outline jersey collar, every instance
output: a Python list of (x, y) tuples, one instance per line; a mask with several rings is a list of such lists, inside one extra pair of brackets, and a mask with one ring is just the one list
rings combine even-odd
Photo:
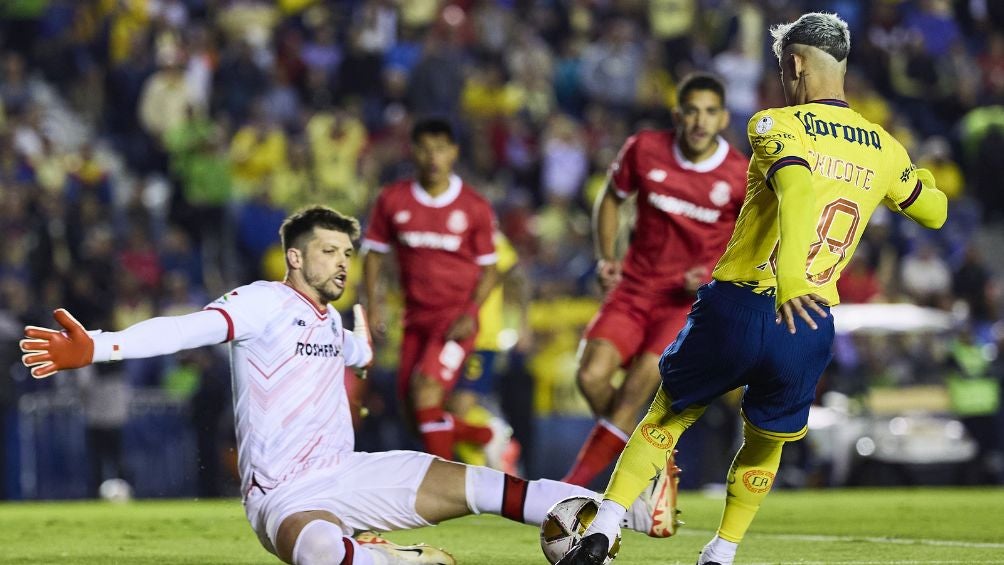
[(411, 186), (412, 194), (419, 203), (425, 206), (435, 208), (442, 208), (451, 204), (457, 199), (461, 192), (462, 182), (459, 176), (451, 174), (449, 178), (449, 184), (447, 190), (443, 193), (437, 196), (433, 197), (421, 186), (417, 180), (413, 182)]
[(729, 145), (727, 141), (721, 136), (716, 137), (718, 146), (715, 152), (708, 158), (698, 163), (695, 163), (687, 159), (679, 148), (679, 140), (673, 144), (673, 154), (678, 164), (684, 169), (703, 173), (712, 171), (723, 163), (728, 155)]
[(811, 103), (822, 104), (841, 107), (849, 108), (849, 104), (845, 101), (837, 99), (819, 99), (808, 102)]
[(328, 312), (328, 307), (320, 305), (301, 291), (293, 286), (292, 284), (285, 280), (282, 284), (291, 290), (302, 300), (312, 307), (315, 312), (320, 319), (326, 319)]

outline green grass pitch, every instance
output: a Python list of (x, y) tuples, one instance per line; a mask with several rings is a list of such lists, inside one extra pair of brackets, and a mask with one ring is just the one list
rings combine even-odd
[[(737, 563), (752, 564), (808, 563), (815, 564), (1004, 564), (1004, 489), (937, 489), (921, 488), (774, 492), (768, 498), (740, 550)], [(236, 500), (215, 501), (142, 501), (120, 505), (93, 502), (59, 503), (7, 503), (0, 506), (0, 563), (35, 564), (266, 564), (279, 562), (260, 548)], [(391, 534), (387, 537), (401, 543), (425, 542), (449, 549), (461, 564), (484, 565), (546, 564), (538, 547), (536, 528), (514, 524), (493, 516), (464, 518), (438, 527)], [(658, 540), (627, 532), (617, 564), (691, 564), (717, 525), (722, 498), (685, 492), (680, 503), (687, 524), (674, 539)]]

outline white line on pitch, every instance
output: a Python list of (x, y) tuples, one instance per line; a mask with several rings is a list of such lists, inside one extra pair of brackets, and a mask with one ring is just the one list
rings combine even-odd
[[(748, 537), (757, 538), (812, 542), (865, 542), (881, 544), (904, 545), (922, 545), (981, 549), (1004, 549), (1004, 543), (986, 542), (975, 542), (959, 540), (948, 540), (926, 539), (855, 536), (810, 535), (794, 534), (781, 534), (751, 533)], [(706, 530), (682, 529), (675, 535), (694, 535), (703, 536), (714, 535), (714, 531)]]
[[(997, 560), (991, 561), (974, 561), (970, 560), (962, 561), (957, 560), (943, 561), (898, 560), (894, 561), (883, 560), (882, 561), (792, 561), (790, 565), (958, 565), (962, 564), (967, 565), (1000, 565), (1001, 561)], [(778, 562), (759, 562), (748, 565), (776, 565)]]

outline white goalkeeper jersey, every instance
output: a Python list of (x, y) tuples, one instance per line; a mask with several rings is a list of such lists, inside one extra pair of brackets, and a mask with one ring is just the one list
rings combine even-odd
[(205, 309), (219, 311), (227, 320), (227, 340), (230, 344), (235, 422), (242, 490), (245, 499), (251, 489), (259, 488), (266, 491), (295, 476), (335, 466), (354, 450), (354, 434), (344, 379), (346, 366), (362, 366), (371, 359), (372, 350), (364, 337), (356, 336), (343, 328), (340, 314), (329, 305), (322, 308), (285, 283), (260, 281), (236, 289), (208, 305)]

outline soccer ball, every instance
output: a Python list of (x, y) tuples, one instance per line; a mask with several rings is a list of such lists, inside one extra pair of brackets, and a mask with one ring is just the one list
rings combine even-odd
[(102, 482), (99, 487), (99, 496), (104, 500), (117, 503), (124, 503), (132, 500), (132, 488), (128, 482), (120, 478), (112, 478)]
[[(560, 560), (580, 539), (596, 515), (599, 507), (599, 502), (591, 498), (583, 496), (574, 496), (555, 503), (548, 512), (541, 526), (540, 537), (541, 548), (549, 563), (554, 564)], [(616, 556), (619, 550), (621, 538), (619, 532), (603, 564), (609, 564)]]

